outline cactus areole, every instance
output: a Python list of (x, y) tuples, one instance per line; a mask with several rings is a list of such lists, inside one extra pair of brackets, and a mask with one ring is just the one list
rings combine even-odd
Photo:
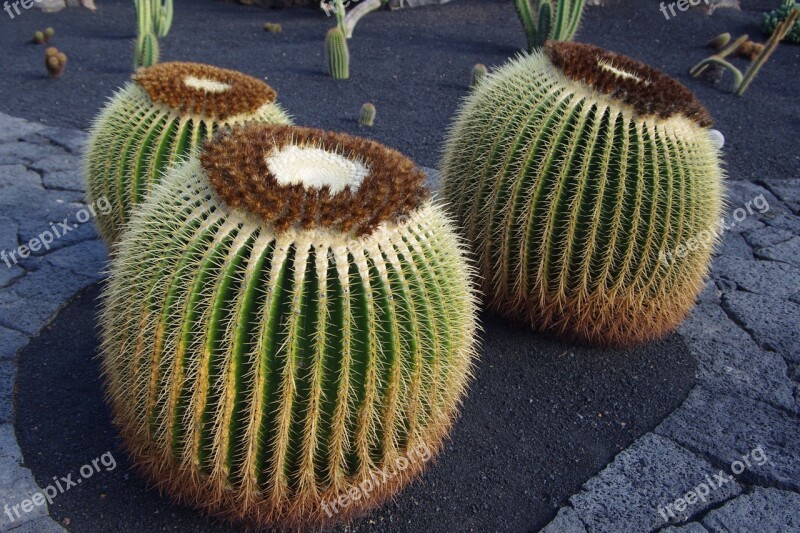
[(718, 236), (716, 228), (721, 213), (723, 172), (721, 168), (719, 135), (708, 128), (712, 122), (709, 114), (686, 87), (647, 65), (591, 45), (550, 41), (538, 52), (515, 59), (485, 78), (467, 97), (450, 130), (442, 166), (444, 193), (464, 237), (471, 245), (479, 269), (488, 306), (514, 318), (530, 322), (531, 327), (597, 343), (623, 345), (657, 338), (672, 330), (688, 312), (702, 288)]
[(455, 232), (442, 209), (429, 199), (422, 174), (409, 159), (375, 142), (311, 129), (255, 124), (233, 128), (206, 144), (202, 154), (171, 170), (135, 210), (120, 244), (104, 298), (102, 354), (114, 419), (138, 467), (165, 492), (188, 504), (256, 528), (322, 526), (361, 514), (393, 495), (423, 471), (427, 460), (440, 451), (465, 393), (475, 356), (476, 305), (471, 288), (471, 271)]

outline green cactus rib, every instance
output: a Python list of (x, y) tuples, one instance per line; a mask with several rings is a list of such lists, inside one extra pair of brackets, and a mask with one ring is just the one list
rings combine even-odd
[(531, 0), (514, 0), (515, 9), (524, 29), (527, 39), (527, 51), (532, 52), (542, 46), (546, 40), (568, 41), (572, 40), (577, 32), (586, 0), (534, 0), (531, 6)]
[(528, 321), (536, 329), (549, 330), (604, 344), (626, 344), (655, 338), (677, 326), (693, 304), (708, 271), (713, 244), (692, 249), (682, 258), (675, 253), (707, 230), (716, 238), (716, 224), (721, 213), (722, 181), (718, 150), (710, 140), (707, 129), (681, 115), (665, 118), (638, 115), (632, 108), (561, 74), (542, 52), (511, 61), (477, 87), (465, 101), (450, 130), (442, 166), (444, 196), (475, 257), (488, 306), (510, 316)]
[(349, 78), (349, 51), (345, 35), (340, 28), (334, 27), (329, 30), (326, 36), (325, 45), (325, 51), (328, 64), (328, 70), (331, 77), (335, 79), (342, 80)]
[(134, 211), (130, 228), (119, 246), (104, 298), (102, 318), (103, 368), (116, 421), (136, 462), (168, 492), (209, 512), (260, 525), (309, 526), (338, 520), (377, 505), (417, 475), (423, 465), (419, 459), (332, 518), (323, 506), (368, 479), (382, 479), (380, 473), (424, 446), (433, 454), (440, 450), (469, 382), (475, 353), (476, 306), (461, 245), (442, 209), (429, 201), (405, 219), (358, 239), (327, 230), (293, 230), (277, 235), (244, 213), (230, 211), (216, 199), (196, 157), (169, 172)]
[(141, 202), (152, 185), (169, 169), (193, 153), (203, 141), (212, 138), (220, 128), (252, 121), (274, 123), (291, 123), (291, 119), (278, 103), (266, 104), (252, 114), (219, 120), (190, 113), (184, 113), (153, 101), (142, 87), (135, 83), (130, 83), (114, 95), (93, 124), (84, 162), (84, 172), (88, 197), (92, 202), (105, 197), (113, 208), (109, 215), (98, 213), (96, 224), (103, 239), (109, 243), (116, 241), (128, 220), (131, 208)]

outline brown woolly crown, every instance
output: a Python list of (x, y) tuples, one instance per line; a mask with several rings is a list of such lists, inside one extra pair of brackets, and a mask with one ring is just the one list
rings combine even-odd
[(141, 69), (134, 74), (133, 80), (146, 91), (152, 100), (166, 105), (180, 112), (204, 116), (213, 119), (224, 120), (230, 117), (247, 113), (253, 113), (266, 104), (274, 102), (277, 96), (276, 91), (264, 82), (239, 72), (196, 63), (168, 62)]
[[(291, 126), (258, 124), (235, 127), (206, 143), (201, 158), (201, 163), (209, 178), (212, 188), (227, 205), (244, 210), (273, 225), (278, 233), (293, 227), (305, 229), (326, 228), (360, 236), (369, 234), (382, 222), (399, 221), (421, 205), (429, 196), (424, 175), (411, 160), (394, 150), (372, 141), (344, 134)], [(269, 167), (268, 159), (283, 149), (292, 146), (322, 149), (363, 165), (368, 171), (358, 187), (347, 186), (334, 193), (329, 186), (311, 187), (301, 183), (281, 184)]]
[(682, 115), (703, 127), (710, 127), (713, 123), (710, 114), (687, 87), (658, 70), (628, 57), (591, 45), (581, 43), (548, 41), (544, 47), (544, 51), (554, 66), (570, 79), (587, 84), (596, 90), (631, 106), (637, 114), (645, 116), (655, 116), (665, 119), (678, 115)]

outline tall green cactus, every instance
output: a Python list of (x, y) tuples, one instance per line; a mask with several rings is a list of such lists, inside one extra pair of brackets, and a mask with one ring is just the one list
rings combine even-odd
[(154, 33), (157, 37), (162, 38), (167, 36), (172, 25), (174, 14), (173, 0), (134, 0), (137, 19), (138, 34)]
[(137, 71), (132, 80), (113, 97), (94, 122), (85, 156), (84, 171), (88, 196), (93, 201), (105, 196), (114, 209), (108, 214), (99, 213), (95, 220), (101, 235), (107, 243), (115, 242), (129, 218), (130, 209), (142, 200), (147, 191), (165, 171), (192, 152), (204, 140), (211, 137), (221, 127), (256, 121), (275, 123), (288, 123), (292, 121), (275, 100), (277, 96), (273, 89), (261, 81), (237, 72), (194, 63), (165, 63)]
[(158, 63), (160, 55), (160, 49), (157, 37), (152, 33), (149, 32), (138, 36), (136, 46), (134, 69), (153, 66)]
[(335, 79), (342, 80), (349, 78), (349, 51), (345, 35), (339, 27), (334, 27), (329, 30), (326, 36), (325, 43), (325, 51), (328, 64), (328, 70), (331, 77)]
[(533, 7), (530, 0), (514, 0), (515, 8), (524, 28), (527, 39), (529, 52), (541, 47), (546, 40), (568, 41), (573, 39), (577, 31), (586, 0), (534, 0)]
[(441, 208), (428, 200), (422, 173), (405, 157), (376, 143), (344, 135), (286, 126), (251, 125), (225, 133), (207, 145), (202, 155), (171, 171), (134, 213), (131, 227), (121, 242), (108, 283), (101, 322), (103, 367), (114, 417), (136, 464), (167, 494), (210, 513), (241, 521), (254, 528), (320, 526), (363, 513), (395, 493), (421, 472), (426, 459), (441, 449), (467, 388), (475, 354), (476, 307), (460, 245)]
[(627, 344), (656, 338), (673, 329), (692, 307), (707, 274), (721, 210), (722, 182), (719, 147), (712, 133), (710, 116), (688, 89), (653, 68), (593, 46), (549, 41), (542, 51), (516, 59), (494, 73), (469, 94), (450, 131), (442, 166), (444, 195), (464, 236), (471, 244), (483, 282), (482, 288), (489, 307), (529, 323), (536, 328), (604, 344)]

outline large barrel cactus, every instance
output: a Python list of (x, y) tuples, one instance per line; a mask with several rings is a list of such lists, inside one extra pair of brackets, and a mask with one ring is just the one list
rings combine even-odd
[(442, 168), (444, 193), (474, 253), (489, 307), (531, 323), (533, 327), (603, 344), (626, 344), (657, 338), (674, 328), (691, 308), (707, 274), (722, 203), (722, 179), (719, 146), (709, 115), (688, 89), (660, 72), (633, 60), (586, 44), (548, 42), (543, 51), (518, 58), (487, 77), (466, 99), (449, 133)]
[(104, 298), (102, 325), (103, 364), (115, 420), (137, 464), (167, 493), (207, 511), (258, 526), (316, 526), (363, 512), (395, 493), (421, 471), (427, 458), (438, 451), (451, 426), (468, 383), (475, 353), (476, 305), (459, 242), (441, 208), (427, 198), (423, 174), (405, 157), (372, 141), (291, 126), (250, 125), (229, 131), (207, 144), (202, 155), (171, 171), (136, 210), (120, 243)]
[(98, 213), (96, 220), (100, 234), (107, 243), (116, 242), (129, 216), (132, 207), (142, 201), (147, 191), (166, 171), (195, 150), (202, 141), (212, 137), (219, 128), (254, 121), (284, 124), (291, 122), (290, 118), (276, 102), (276, 92), (262, 81), (238, 72), (201, 64), (176, 62), (157, 65), (137, 71), (132, 80), (113, 97), (94, 122), (85, 156), (84, 172), (90, 202), (105, 196), (113, 208), (108, 215)]

